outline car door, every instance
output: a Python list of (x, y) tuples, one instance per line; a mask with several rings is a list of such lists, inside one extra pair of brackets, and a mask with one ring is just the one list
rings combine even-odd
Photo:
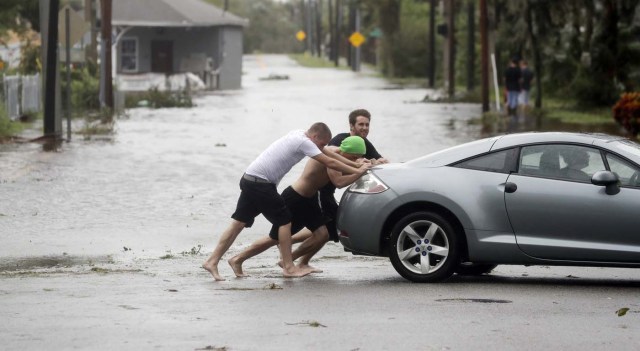
[[(607, 169), (605, 159), (614, 159), (598, 149), (581, 145), (546, 144), (523, 147), (519, 156), (518, 172), (510, 175), (507, 182), (513, 184), (514, 192), (505, 192), (505, 200), (508, 216), (515, 234), (518, 245), (523, 252), (537, 258), (559, 260), (611, 262), (640, 262), (640, 217), (637, 212), (640, 207), (640, 188), (623, 184), (620, 192), (614, 195), (608, 195), (602, 186), (593, 185), (590, 180), (595, 172)], [(617, 160), (616, 167), (628, 174), (635, 172), (634, 165)]]

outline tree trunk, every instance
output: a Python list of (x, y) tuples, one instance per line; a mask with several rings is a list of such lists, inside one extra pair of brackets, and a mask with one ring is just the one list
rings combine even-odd
[(533, 17), (531, 5), (532, 0), (528, 0), (526, 6), (525, 12), (527, 27), (528, 32), (530, 37), (532, 49), (534, 60), (534, 68), (536, 87), (537, 95), (536, 93), (535, 106), (537, 108), (542, 108), (542, 86), (541, 82), (542, 70), (542, 60), (539, 45), (538, 38), (533, 29)]

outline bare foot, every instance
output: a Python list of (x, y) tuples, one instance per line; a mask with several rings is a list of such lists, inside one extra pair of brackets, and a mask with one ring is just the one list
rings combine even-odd
[(202, 267), (210, 273), (216, 281), (223, 281), (225, 280), (218, 272), (217, 264), (212, 264), (207, 261), (208, 262), (202, 263)]
[(277, 263), (278, 266), (282, 268), (284, 268), (282, 260), (279, 260)]
[(298, 268), (305, 269), (309, 269), (310, 271), (310, 273), (322, 273), (323, 271), (323, 270), (312, 266), (307, 264), (303, 264), (301, 263), (297, 265)]
[(236, 276), (240, 278), (248, 276), (249, 275), (244, 274), (242, 268), (242, 263), (238, 263), (238, 260), (236, 255), (228, 260), (228, 263), (231, 267)]
[(311, 273), (311, 269), (305, 269), (294, 266), (292, 268), (288, 270), (283, 268), (283, 276), (286, 278), (296, 278), (305, 276)]

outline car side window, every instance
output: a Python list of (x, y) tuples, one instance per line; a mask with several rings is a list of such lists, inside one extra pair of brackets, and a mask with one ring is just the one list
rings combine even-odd
[(599, 150), (587, 147), (575, 145), (553, 144), (537, 145), (523, 147), (521, 152), (518, 170), (519, 174), (583, 182), (590, 182), (591, 177), (595, 172), (606, 169)]
[(628, 162), (614, 155), (606, 153), (606, 158), (610, 168), (610, 171), (616, 173), (619, 179), (622, 186), (640, 187), (640, 169)]
[(455, 165), (455, 167), (491, 172), (508, 173), (511, 171), (513, 162), (512, 163), (516, 149), (508, 149), (487, 154), (463, 161)]

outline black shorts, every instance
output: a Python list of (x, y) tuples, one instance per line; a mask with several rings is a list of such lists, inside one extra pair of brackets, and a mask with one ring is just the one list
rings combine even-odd
[(241, 194), (240, 194), (235, 211), (231, 217), (236, 220), (245, 223), (245, 227), (251, 227), (254, 222), (255, 217), (261, 214), (273, 225), (278, 227), (287, 224), (291, 222), (291, 214), (285, 203), (284, 199), (279, 195), (275, 184), (269, 183), (260, 183), (241, 178), (240, 183)]
[[(291, 187), (287, 187), (282, 193), (282, 197), (284, 200), (292, 215), (292, 226), (291, 231), (293, 235), (305, 227), (313, 232), (320, 227), (325, 224), (326, 220), (323, 215), (319, 204), (317, 195), (310, 198), (303, 197), (299, 194)], [(278, 241), (278, 230), (279, 226), (274, 225), (268, 235), (273, 239)]]
[(338, 205), (335, 199), (334, 191), (328, 192), (320, 191), (320, 199), (321, 209), (326, 221), (326, 226), (329, 234), (329, 238), (335, 242), (339, 241), (336, 222), (337, 213), (338, 209)]

